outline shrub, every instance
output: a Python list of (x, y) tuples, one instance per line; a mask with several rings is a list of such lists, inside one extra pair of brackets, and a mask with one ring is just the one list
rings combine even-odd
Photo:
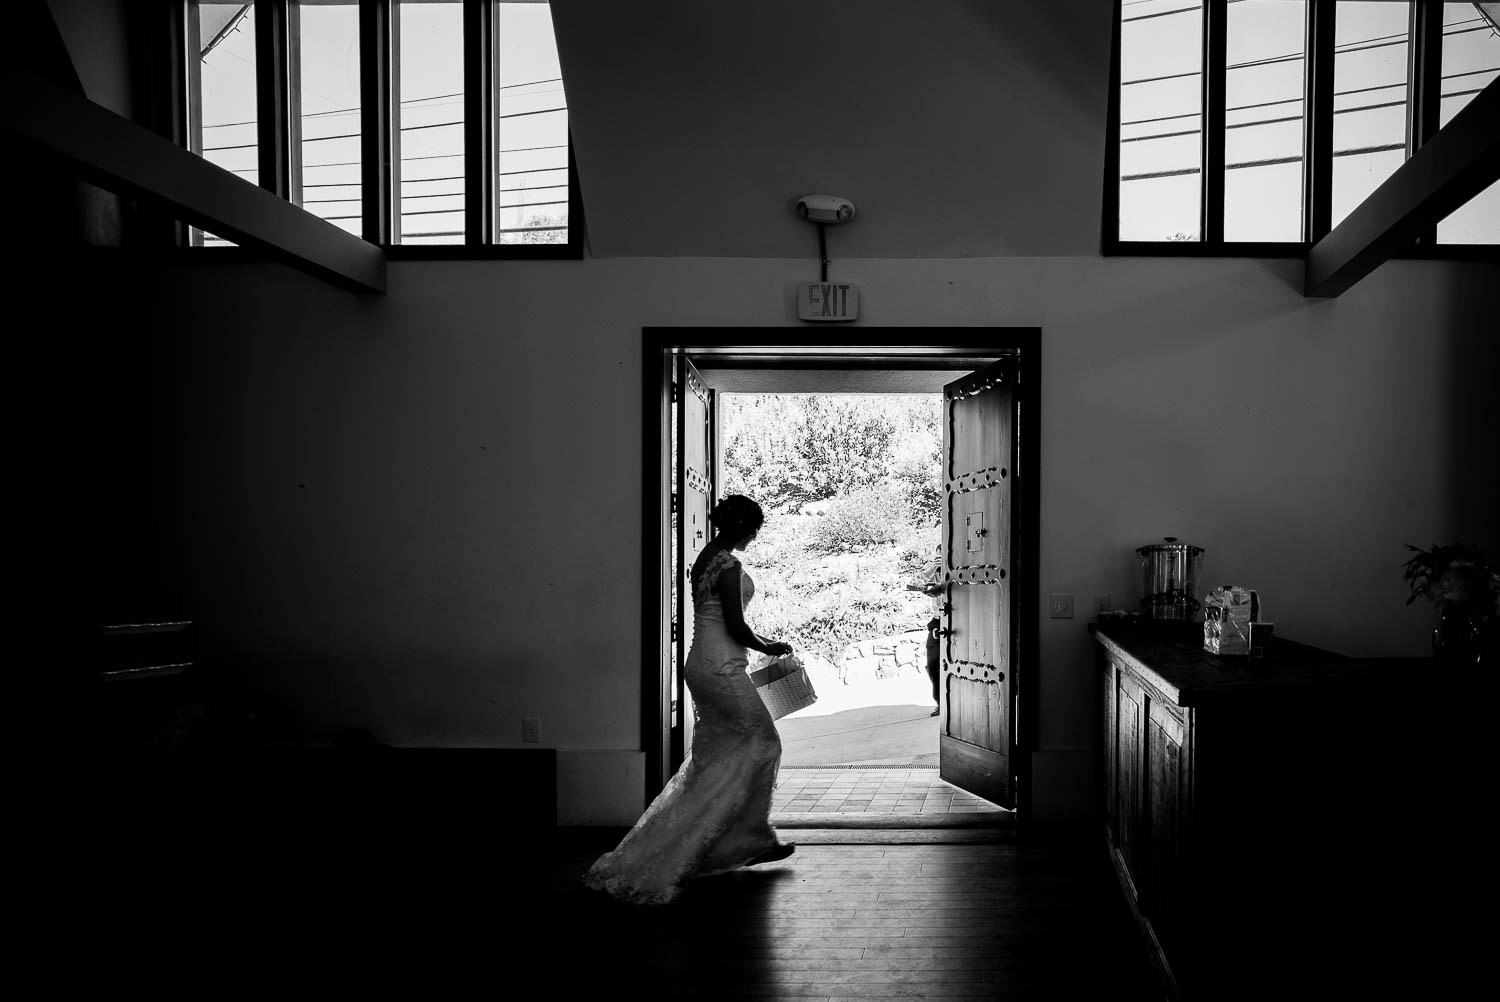
[(814, 557), (804, 554), (802, 561), (772, 568), (759, 559), (758, 544), (746, 555), (758, 592), (746, 614), (753, 629), (765, 636), (789, 641), (800, 650), (811, 650), (836, 663), (845, 648), (860, 641), (921, 628), (926, 620), (924, 598), (918, 593), (904, 590), (909, 578), (903, 574), (898, 557), (899, 544), (887, 544), (859, 554), (844, 553)]
[(911, 512), (900, 487), (887, 482), (874, 486), (858, 489), (835, 499), (825, 515), (818, 519), (808, 539), (809, 549), (827, 553), (866, 549), (872, 546), (895, 543), (910, 533), (912, 527)]

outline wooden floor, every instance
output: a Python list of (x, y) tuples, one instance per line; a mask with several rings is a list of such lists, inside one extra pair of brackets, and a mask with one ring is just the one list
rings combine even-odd
[(73, 854), (43, 913), (30, 918), (68, 960), (59, 974), (71, 987), (164, 991), (209, 998), (253, 992), (275, 998), (368, 996), (419, 999), (829, 999), (1160, 1000), (1101, 850), (1082, 855), (1023, 844), (1007, 829), (784, 831), (800, 848), (787, 861), (700, 880), (675, 904), (657, 908), (629, 907), (582, 886), (578, 878), (597, 855), (613, 847), (623, 830), (561, 828), (524, 835), (433, 824), (420, 816), (386, 827), (312, 828), (289, 816), (252, 829), (230, 817), (137, 845), (130, 854)]
[(578, 877), (597, 853), (613, 845), (612, 833), (575, 834), (560, 844), (552, 876), (549, 927), (568, 944), (568, 972), (559, 972), (554, 997), (643, 996), (692, 999), (1074, 999), (1153, 1000), (1161, 998), (1138, 950), (1121, 901), (1106, 872), (1060, 852), (1024, 847), (1004, 835), (977, 842), (974, 832), (886, 832), (783, 832), (784, 837), (808, 836), (795, 855), (782, 862), (700, 880), (675, 905), (659, 908), (628, 907), (579, 885)]
[[(413, 783), (357, 783), (313, 769), (229, 772), (216, 760), (208, 771), (172, 772), (156, 788), (100, 778), (96, 763), (73, 784), (48, 779), (26, 839), (37, 851), (16, 854), (18, 956), (46, 970), (50, 986), (117, 996), (144, 992), (199, 997), (466, 999), (885, 999), (896, 998), (1159, 1002), (1161, 997), (1099, 837), (1051, 838), (1005, 826), (946, 828), (783, 828), (800, 849), (784, 862), (699, 880), (678, 903), (662, 908), (627, 907), (582, 886), (579, 879), (592, 860), (615, 845), (624, 829), (560, 828), (507, 815), (504, 789), (467, 780), (461, 788), (427, 779), (438, 795), (415, 798)], [(1380, 824), (1340, 853), (1353, 856), (1349, 911), (1365, 916), (1356, 936), (1337, 928), (1291, 931), (1286, 920), (1308, 910), (1297, 896), (1269, 904), (1264, 925), (1234, 942), (1234, 979), (1243, 984), (1285, 952), (1327, 958), (1315, 980), (1262, 974), (1250, 1000), (1461, 998), (1467, 991), (1440, 989), (1490, 953), (1485, 924), (1467, 916), (1487, 903), (1488, 855), (1474, 845), (1487, 829), (1476, 805), (1445, 828), (1441, 849), (1405, 830), (1397, 840)], [(1461, 791), (1440, 787), (1448, 803), (1468, 805)], [(1441, 903), (1456, 890), (1465, 892), (1464, 908)]]

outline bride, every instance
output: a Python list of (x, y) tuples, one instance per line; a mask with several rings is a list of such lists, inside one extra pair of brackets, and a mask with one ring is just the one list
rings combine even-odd
[(765, 517), (756, 502), (740, 494), (725, 497), (708, 516), (717, 532), (696, 558), (691, 573), (695, 635), (685, 663), (684, 679), (693, 699), (695, 719), (691, 748), (684, 763), (615, 849), (599, 857), (582, 878), (586, 885), (633, 904), (665, 904), (677, 898), (690, 878), (787, 858), (796, 846), (778, 840), (768, 820), (781, 754), (780, 738), (770, 715), (747, 674), (747, 648), (773, 656), (791, 654), (791, 644), (762, 640), (745, 622), (743, 609), (754, 595), (754, 583), (732, 551), (745, 549), (756, 537)]

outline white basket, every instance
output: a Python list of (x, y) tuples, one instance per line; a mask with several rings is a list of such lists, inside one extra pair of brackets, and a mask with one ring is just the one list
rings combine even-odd
[(812, 705), (818, 698), (805, 668), (792, 654), (772, 661), (749, 674), (773, 719), (777, 719)]

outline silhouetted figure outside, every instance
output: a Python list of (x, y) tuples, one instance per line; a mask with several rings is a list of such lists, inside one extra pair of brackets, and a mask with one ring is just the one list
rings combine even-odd
[(929, 716), (938, 716), (941, 708), (940, 689), (940, 649), (939, 631), (941, 626), (942, 598), (942, 543), (937, 543), (932, 558), (922, 567), (920, 584), (908, 586), (908, 590), (920, 590), (928, 597), (930, 618), (926, 626), (926, 670), (930, 680), (935, 707)]

